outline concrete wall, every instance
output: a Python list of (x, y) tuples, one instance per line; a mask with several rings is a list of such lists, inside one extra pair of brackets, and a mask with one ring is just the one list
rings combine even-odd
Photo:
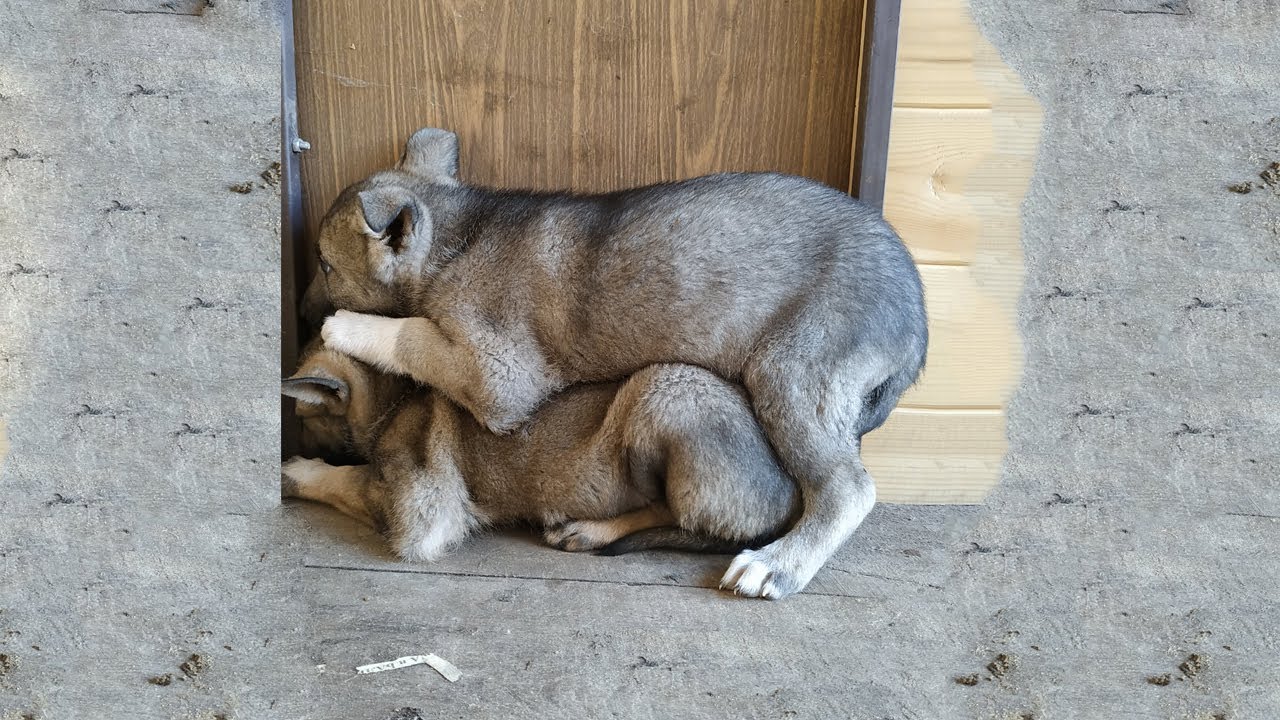
[[(1280, 361), (1280, 180), (1267, 170), (1280, 158), (1280, 3), (1207, 0), (1082, 0), (1065, 4), (973, 0), (978, 24), (1044, 107), (1043, 141), (1024, 213), (1025, 289), (1019, 311), (1026, 356), (1024, 378), (1010, 411), (1011, 448), (1004, 476), (972, 534), (974, 588), (989, 605), (988, 625), (1018, 632), (1025, 674), (1013, 687), (1056, 717), (1248, 718), (1269, 716), (1280, 704), (1275, 545), (1279, 528), (1280, 386), (1273, 378)], [(1012, 706), (994, 690), (973, 693), (975, 708)], [(1198, 655), (1208, 669), (1187, 674), (1178, 666)], [(1230, 190), (1248, 182), (1247, 195)]]
[[(279, 29), (273, 6), (263, 2), (110, 0), (47, 3), (6, 0), (0, 4), (0, 414), (6, 417), (11, 448), (0, 475), (0, 668), (0, 717), (264, 717), (272, 698), (261, 687), (264, 640), (289, 626), (272, 620), (286, 598), (280, 568), (264, 574), (278, 515), (279, 199), (272, 167), (278, 156)], [(205, 666), (190, 679), (178, 666), (198, 653)], [(147, 683), (169, 675), (169, 687)]]

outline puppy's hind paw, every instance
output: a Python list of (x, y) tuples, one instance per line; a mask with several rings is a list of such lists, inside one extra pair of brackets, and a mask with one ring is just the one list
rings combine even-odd
[(745, 597), (759, 597), (772, 600), (780, 599), (797, 592), (803, 588), (806, 582), (798, 581), (795, 575), (789, 572), (764, 552), (759, 550), (745, 550), (735, 557), (720, 583), (720, 588)]
[(596, 521), (571, 521), (547, 529), (544, 533), (544, 540), (550, 545), (559, 549), (574, 552), (580, 552), (594, 550), (604, 546), (616, 539), (616, 533), (609, 532), (609, 526), (606, 522)]

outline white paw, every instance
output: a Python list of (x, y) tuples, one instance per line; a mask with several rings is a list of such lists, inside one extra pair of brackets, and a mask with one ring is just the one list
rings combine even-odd
[(782, 598), (800, 591), (812, 576), (812, 572), (806, 576), (798, 569), (789, 568), (775, 558), (768, 547), (759, 550), (745, 550), (735, 557), (722, 579), (719, 587), (747, 597), (758, 597), (774, 600)]
[(393, 363), (396, 340), (404, 320), (340, 310), (326, 319), (321, 330), (322, 339), (327, 347), (366, 362), (388, 367)]
[(756, 557), (756, 551), (744, 550), (734, 558), (720, 583), (720, 588), (730, 590), (736, 594), (751, 597), (766, 597), (765, 588), (771, 574), (769, 566)]

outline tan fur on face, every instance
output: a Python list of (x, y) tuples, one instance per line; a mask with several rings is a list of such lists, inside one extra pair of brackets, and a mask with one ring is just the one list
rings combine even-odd
[[(395, 292), (381, 278), (386, 274), (381, 268), (382, 262), (376, 262), (372, 248), (381, 243), (377, 235), (371, 231), (359, 212), (359, 203), (349, 201), (335, 205), (335, 209), (323, 220), (317, 244), (320, 258), (332, 268), (327, 275), (318, 270), (316, 278), (324, 284), (324, 295), (330, 306), (342, 307), (353, 297), (358, 297), (375, 306), (384, 314), (394, 314), (397, 303)], [(349, 242), (349, 237), (362, 237), (363, 242), (356, 244)], [(352, 194), (349, 190), (340, 199)]]

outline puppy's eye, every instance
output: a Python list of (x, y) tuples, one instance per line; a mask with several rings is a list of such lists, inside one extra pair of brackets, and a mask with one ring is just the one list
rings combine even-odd
[(324, 259), (320, 257), (319, 261), (319, 265), (323, 273), (327, 275), (331, 272), (332, 268), (330, 264)]

